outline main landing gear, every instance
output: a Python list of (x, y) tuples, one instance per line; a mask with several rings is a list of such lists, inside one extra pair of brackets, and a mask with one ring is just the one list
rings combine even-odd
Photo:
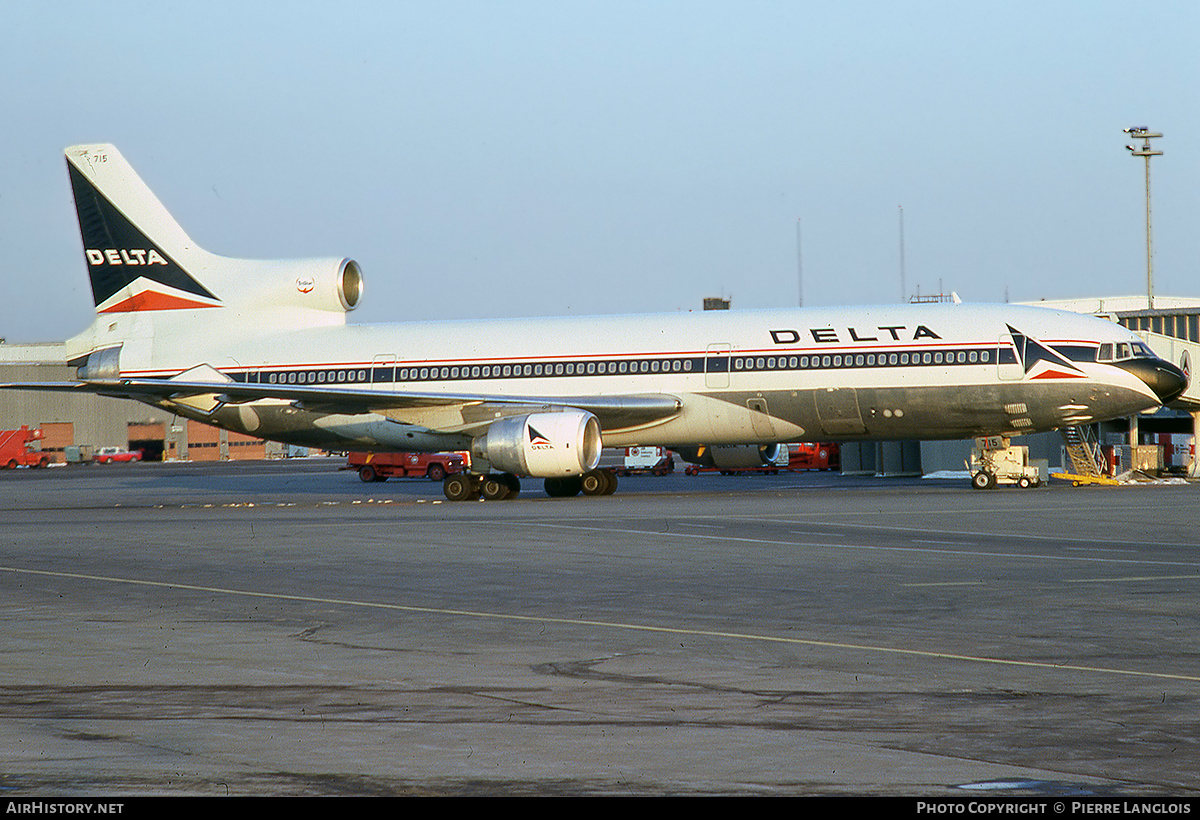
[(618, 483), (618, 479), (612, 471), (605, 469), (595, 469), (581, 475), (551, 478), (545, 479), (545, 490), (550, 497), (571, 497), (581, 493), (590, 496), (612, 495), (616, 490)]
[[(482, 498), (491, 501), (508, 500), (516, 497), (521, 490), (519, 478), (511, 473), (496, 473), (485, 475), (459, 474), (447, 476), (442, 485), (446, 498), (452, 501), (464, 501)], [(547, 494), (552, 497), (570, 497), (582, 493), (589, 496), (612, 495), (617, 487), (617, 477), (610, 470), (596, 469), (579, 476), (554, 477), (545, 479), (544, 485)]]
[(487, 500), (504, 500), (515, 498), (520, 492), (520, 483), (518, 477), (511, 473), (503, 473), (483, 475), (475, 475), (459, 473), (447, 477), (443, 483), (444, 495), (451, 501), (475, 500), (481, 497)]

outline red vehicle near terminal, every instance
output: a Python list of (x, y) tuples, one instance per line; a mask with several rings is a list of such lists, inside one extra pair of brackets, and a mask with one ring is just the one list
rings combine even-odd
[(43, 430), (36, 428), (31, 430), (23, 424), (19, 429), (0, 431), (0, 468), (13, 469), (19, 466), (38, 468), (47, 466), (52, 460), (50, 454), (31, 449), (32, 445), (43, 438)]
[(123, 449), (119, 447), (112, 446), (108, 447), (102, 447), (96, 450), (92, 462), (102, 464), (125, 463), (141, 461), (143, 453), (139, 450), (132, 451)]
[(356, 470), (362, 482), (381, 482), (390, 477), (426, 477), (433, 481), (441, 481), (448, 475), (463, 472), (469, 462), (466, 453), (456, 452), (424, 453), (407, 452), (350, 452), (346, 466), (341, 469)]
[(809, 470), (840, 470), (840, 449), (838, 443), (816, 443), (806, 442), (789, 444), (789, 462), (787, 467), (788, 471)]

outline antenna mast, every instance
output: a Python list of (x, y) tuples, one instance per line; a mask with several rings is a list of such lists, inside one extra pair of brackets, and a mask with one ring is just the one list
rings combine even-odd
[(798, 306), (803, 308), (803, 276), (802, 253), (801, 228), (801, 219), (798, 217), (796, 225), (797, 262), (798, 280)]

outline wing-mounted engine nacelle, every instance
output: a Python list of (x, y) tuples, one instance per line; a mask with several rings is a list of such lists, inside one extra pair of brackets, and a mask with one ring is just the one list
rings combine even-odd
[(351, 311), (360, 304), (363, 293), (363, 278), (360, 266), (352, 258), (336, 259), (274, 260), (239, 264), (239, 280), (234, 292), (225, 297), (228, 303), (270, 308), (299, 308), (341, 314)]
[(746, 469), (774, 463), (780, 454), (780, 443), (771, 443), (758, 445), (702, 445), (689, 447), (673, 448), (684, 460), (697, 465), (722, 469)]
[(500, 419), (490, 425), (485, 435), (476, 438), (472, 448), (472, 455), (488, 462), (497, 469), (519, 475), (545, 478), (580, 475), (595, 468), (599, 461), (602, 446), (599, 423), (595, 415), (580, 409), (558, 412), (536, 413)]

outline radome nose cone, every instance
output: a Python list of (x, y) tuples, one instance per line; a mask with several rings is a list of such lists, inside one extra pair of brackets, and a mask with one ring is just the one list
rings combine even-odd
[(1150, 387), (1162, 404), (1166, 404), (1179, 396), (1187, 389), (1189, 382), (1188, 378), (1181, 369), (1170, 363), (1160, 359), (1146, 359), (1128, 360), (1117, 365), (1137, 376)]

